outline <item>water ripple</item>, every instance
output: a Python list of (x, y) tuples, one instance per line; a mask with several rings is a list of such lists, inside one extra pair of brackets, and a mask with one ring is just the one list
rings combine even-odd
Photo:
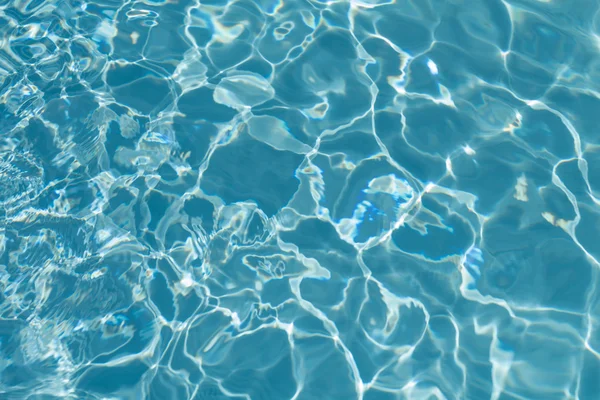
[(600, 390), (600, 298), (598, 294), (600, 203), (600, 145), (595, 114), (600, 108), (599, 5), (587, 0), (569, 4), (555, 0), (426, 1), (362, 0), (267, 0), (95, 1), (0, 0), (0, 397), (8, 399), (495, 399), (596, 399)]

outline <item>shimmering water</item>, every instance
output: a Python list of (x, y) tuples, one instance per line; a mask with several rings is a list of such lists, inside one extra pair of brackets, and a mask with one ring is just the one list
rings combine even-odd
[(279, 0), (96, 0), (0, 0), (0, 399), (67, 399), (432, 400), (600, 399), (600, 128), (600, 2), (589, 0)]

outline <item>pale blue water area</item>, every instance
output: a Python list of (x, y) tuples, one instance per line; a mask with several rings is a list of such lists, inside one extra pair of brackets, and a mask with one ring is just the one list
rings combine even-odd
[(595, 0), (95, 0), (0, 0), (0, 399), (184, 400), (464, 400), (600, 400), (600, 3)]

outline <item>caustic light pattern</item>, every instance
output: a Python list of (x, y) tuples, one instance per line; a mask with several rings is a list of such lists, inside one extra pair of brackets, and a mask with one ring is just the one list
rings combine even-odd
[(399, 400), (484, 399), (597, 400), (600, 392), (600, 230), (600, 2), (588, 0), (423, 0), (0, 0), (0, 398), (11, 400), (92, 399)]

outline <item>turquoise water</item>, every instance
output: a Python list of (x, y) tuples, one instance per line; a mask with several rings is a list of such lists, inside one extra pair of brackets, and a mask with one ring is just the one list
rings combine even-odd
[(0, 399), (60, 399), (433, 400), (600, 399), (600, 130), (600, 2), (588, 0), (331, 0), (146, 0), (142, 1), (0, 0)]

